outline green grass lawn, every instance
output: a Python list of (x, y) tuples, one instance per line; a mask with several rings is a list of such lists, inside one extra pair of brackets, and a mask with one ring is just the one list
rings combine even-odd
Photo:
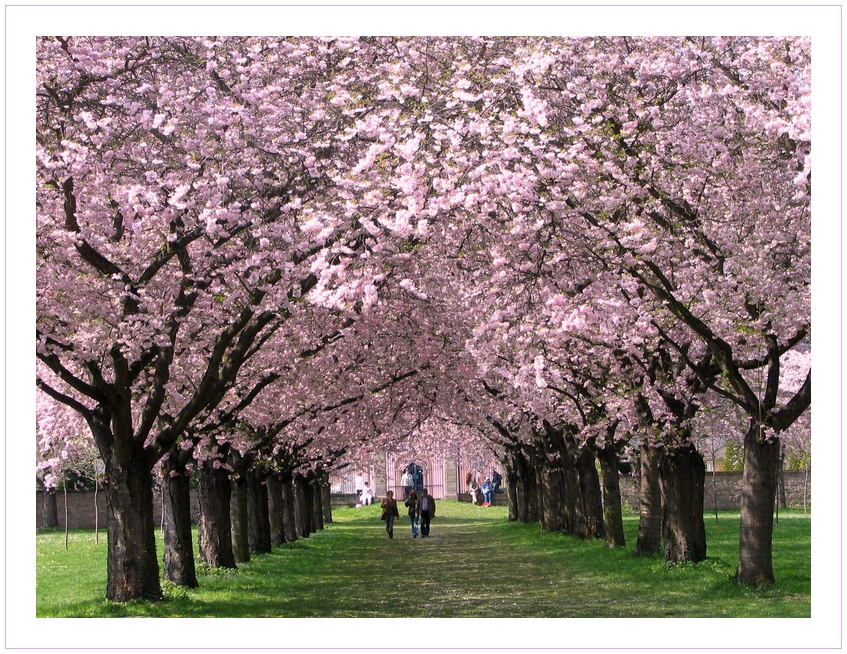
[(707, 515), (708, 559), (700, 564), (669, 566), (657, 557), (636, 558), (633, 553), (639, 517), (630, 513), (625, 519), (627, 548), (611, 550), (599, 541), (581, 541), (564, 535), (540, 533), (537, 524), (508, 523), (504, 506), (487, 508), (441, 500), (430, 540), (412, 539), (407, 517), (401, 516), (396, 525), (394, 541), (387, 538), (376, 507), (336, 509), (333, 523), (309, 538), (274, 548), (273, 553), (255, 556), (236, 571), (199, 570), (200, 589), (184, 589), (165, 583), (166, 602), (137, 601), (121, 604), (105, 601), (106, 539), (103, 531), (96, 545), (93, 530), (72, 531), (67, 552), (62, 531), (37, 532), (37, 617), (468, 617), (811, 617), (811, 516), (795, 510), (782, 510), (774, 536), (775, 586), (762, 590), (733, 584), (738, 548), (738, 512), (721, 512), (718, 521)]

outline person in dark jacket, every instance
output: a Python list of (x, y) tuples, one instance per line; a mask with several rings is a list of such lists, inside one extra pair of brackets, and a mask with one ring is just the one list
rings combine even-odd
[(430, 531), (430, 520), (435, 517), (436, 507), (435, 499), (429, 495), (427, 489), (423, 487), (421, 496), (418, 496), (416, 513), (420, 521), (420, 532), (422, 538), (428, 538)]
[(393, 527), (395, 518), (399, 517), (399, 513), (396, 501), (393, 496), (393, 491), (386, 491), (386, 497), (381, 501), (382, 516), (385, 521), (385, 528), (389, 538), (393, 540)]

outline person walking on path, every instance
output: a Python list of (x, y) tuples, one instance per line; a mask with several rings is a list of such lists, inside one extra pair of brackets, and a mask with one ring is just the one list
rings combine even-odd
[(382, 517), (385, 521), (385, 528), (389, 538), (393, 540), (393, 527), (395, 518), (399, 517), (399, 513), (396, 501), (393, 496), (393, 491), (386, 491), (386, 497), (381, 501)]
[(408, 514), (411, 522), (412, 534), (412, 538), (417, 538), (419, 531), (418, 527), (417, 504), (418, 496), (414, 490), (410, 490), (408, 498), (405, 502), (405, 506), (408, 507)]
[(434, 498), (429, 495), (427, 489), (423, 487), (421, 496), (417, 499), (417, 508), (416, 513), (420, 520), (420, 533), (422, 538), (428, 538), (430, 531), (430, 520), (435, 517), (436, 509), (436, 503)]

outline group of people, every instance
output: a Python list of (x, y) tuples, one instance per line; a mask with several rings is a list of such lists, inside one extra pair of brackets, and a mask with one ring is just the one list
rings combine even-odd
[[(413, 479), (409, 469), (404, 469), (401, 484), (404, 488), (406, 499), (404, 503), (410, 520), (412, 537), (428, 538), (430, 534), (430, 523), (435, 514), (436, 502), (425, 487), (419, 493), (411, 485)], [(482, 494), (482, 506), (487, 507), (493, 505), (493, 494), (497, 492), (501, 476), (495, 470), (494, 477), (486, 477), (482, 485), (478, 484), (476, 475), (469, 472), (467, 480), (472, 503), (479, 504), (479, 495)], [(393, 540), (395, 519), (400, 516), (397, 500), (394, 496), (394, 491), (388, 490), (381, 504), (381, 517), (385, 522), (385, 528), (389, 538)], [(373, 502), (374, 494), (368, 483), (365, 481), (359, 494), (361, 505), (366, 506)]]
[(472, 503), (477, 505), (479, 498), (478, 496), (481, 491), (483, 498), (482, 506), (491, 506), (493, 501), (493, 494), (495, 491), (495, 486), (490, 478), (486, 478), (481, 487), (479, 485), (476, 480), (472, 478), (469, 483), (468, 488)]
[[(436, 506), (435, 500), (424, 487), (419, 495), (413, 490), (409, 492), (408, 496), (404, 503), (411, 523), (412, 537), (428, 538), (430, 533), (430, 521), (435, 516)], [(394, 521), (400, 514), (393, 491), (388, 490), (385, 497), (381, 503), (382, 512), (381, 516), (385, 523), (385, 528), (389, 538), (393, 540), (393, 533)]]
[(476, 471), (468, 472), (467, 478), (468, 490), (473, 504), (479, 504), (479, 494), (482, 493), (482, 506), (491, 506), (493, 502), (494, 493), (499, 492), (500, 481), (502, 478), (495, 469), (493, 477), (486, 477), (481, 487), (477, 479)]

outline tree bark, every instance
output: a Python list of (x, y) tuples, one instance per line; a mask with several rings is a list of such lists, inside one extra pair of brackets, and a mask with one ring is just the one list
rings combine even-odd
[(572, 435), (563, 433), (559, 445), (563, 463), (563, 507), (564, 531), (570, 535), (579, 536), (585, 533), (585, 518), (579, 482), (579, 476), (576, 464), (579, 455), (577, 447)]
[(272, 545), (282, 545), (285, 541), (285, 536), (283, 524), (283, 498), (279, 472), (272, 471), (267, 474), (266, 480), (268, 491), (269, 516), (271, 541)]
[(118, 462), (116, 456), (106, 457), (106, 478), (113, 481), (104, 485), (107, 501), (107, 523), (108, 545), (106, 599), (117, 602), (124, 602), (134, 599), (162, 600), (163, 596), (159, 576), (159, 567), (156, 552), (154, 528), (152, 475), (146, 464), (143, 449), (133, 444), (135, 450), (125, 466)]
[(580, 450), (577, 462), (577, 468), (579, 479), (579, 487), (584, 518), (584, 530), (577, 536), (603, 538), (605, 533), (601, 490), (598, 473), (594, 464), (595, 456), (588, 447), (584, 446)]
[(612, 445), (596, 449), (596, 456), (600, 462), (602, 478), (603, 511), (605, 530), (605, 540), (607, 545), (611, 547), (625, 547), (625, 538), (623, 529), (622, 508), (618, 467), (618, 454)]
[(164, 577), (173, 583), (182, 586), (195, 588), (199, 586), (196, 575), (191, 519), (190, 492), (190, 479), (185, 464), (180, 461), (180, 451), (171, 450), (164, 466), (163, 520), (164, 542)]
[(544, 421), (544, 432), (538, 434), (537, 441), (542, 449), (542, 455), (539, 462), (539, 489), (540, 493), (539, 514), (542, 531), (566, 531), (566, 519), (568, 512), (564, 506), (565, 502), (565, 473), (567, 453), (563, 446), (562, 431), (555, 429), (549, 422)]
[(294, 490), (295, 522), (298, 536), (302, 538), (308, 538), (312, 532), (311, 525), (311, 519), (312, 513), (309, 504), (307, 490), (308, 484), (302, 475), (296, 474), (293, 481)]
[(691, 444), (667, 450), (661, 460), (659, 468), (663, 514), (663, 533), (665, 560), (672, 562), (697, 562), (706, 559), (706, 543), (704, 517), (705, 461)]
[(322, 512), (322, 529), (327, 524), (332, 523), (331, 489), (328, 472), (323, 471), (318, 475), (320, 494), (320, 500)]
[(538, 495), (535, 472), (528, 458), (528, 453), (524, 447), (514, 455), (516, 475), (517, 518), (519, 522), (527, 523), (536, 521), (538, 517), (537, 499)]
[(282, 524), (285, 540), (287, 542), (293, 542), (297, 540), (298, 536), (298, 532), (296, 518), (296, 504), (293, 480), (293, 475), (289, 472), (283, 472), (279, 474), (282, 494)]
[(768, 440), (760, 438), (760, 427), (752, 423), (744, 439), (744, 466), (742, 476), (739, 560), (735, 578), (738, 583), (749, 585), (770, 585), (774, 583), (772, 558), (773, 515), (777, 482), (777, 472), (780, 444), (778, 437)]
[(503, 461), (502, 461), (505, 473), (505, 481), (507, 494), (508, 510), (508, 521), (514, 522), (518, 521), (517, 490), (517, 475), (515, 471), (513, 460), (513, 454), (507, 451), (507, 454)]
[(228, 470), (224, 466), (214, 467), (214, 459), (208, 459), (198, 467), (198, 491), (200, 514), (198, 523), (199, 541), (199, 554), (201, 559), (213, 568), (237, 568), (232, 545), (232, 526), (230, 513), (231, 493), (231, 483)]
[(308, 480), (309, 496), (312, 512), (312, 532), (324, 529), (323, 519), (322, 494), (319, 478), (314, 473), (309, 473)]
[(515, 476), (514, 489), (516, 513), (515, 517), (517, 522), (528, 523), (527, 515), (528, 511), (527, 500), (527, 485), (525, 480), (527, 467), (525, 458), (522, 451), (515, 450), (512, 456), (514, 475)]
[(119, 410), (113, 412), (101, 405), (93, 410), (87, 419), (105, 467), (104, 487), (107, 503), (107, 576), (106, 599), (117, 602), (124, 602), (136, 599), (163, 600), (160, 581), (154, 529), (152, 464), (142, 442), (132, 437), (132, 422), (127, 402), (122, 402)]
[(232, 488), (232, 498), (230, 510), (233, 555), (236, 563), (250, 562), (248, 515), (248, 497), (246, 480), (242, 474), (231, 480)]
[(662, 456), (662, 450), (645, 444), (641, 449), (639, 459), (639, 496), (640, 512), (638, 533), (635, 552), (637, 556), (659, 554), (662, 550), (662, 509), (661, 488), (659, 480), (659, 466)]
[(563, 496), (563, 475), (561, 462), (548, 462), (540, 470), (540, 488), (542, 500), (540, 511), (540, 520), (541, 530), (555, 532), (564, 530), (564, 514), (562, 510)]
[(268, 508), (268, 496), (267, 487), (264, 481), (264, 474), (252, 467), (247, 474), (248, 504), (248, 513), (252, 535), (250, 550), (259, 553), (269, 553), (272, 549)]
[(42, 511), (43, 527), (48, 528), (54, 528), (59, 526), (58, 515), (58, 508), (57, 497), (55, 489), (44, 489), (42, 492)]

